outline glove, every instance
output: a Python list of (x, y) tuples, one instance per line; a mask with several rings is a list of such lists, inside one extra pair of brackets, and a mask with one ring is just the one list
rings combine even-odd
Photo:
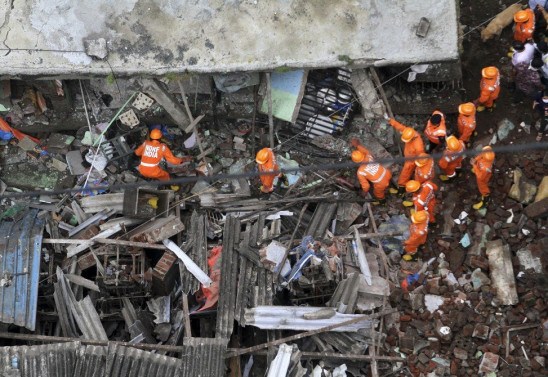
[(389, 119), (390, 121), (390, 118), (388, 114), (386, 113), (384, 113), (383, 116), (384, 119), (388, 121)]
[(350, 144), (354, 147), (356, 148), (361, 145), (361, 143), (359, 139), (357, 138), (353, 138), (350, 140)]

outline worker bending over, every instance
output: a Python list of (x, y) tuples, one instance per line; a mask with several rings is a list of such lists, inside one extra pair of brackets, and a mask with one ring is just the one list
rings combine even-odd
[[(191, 157), (181, 158), (174, 156), (169, 148), (165, 144), (160, 141), (163, 135), (159, 129), (152, 129), (149, 135), (150, 140), (146, 140), (143, 144), (136, 149), (134, 153), (142, 158), (138, 169), (141, 175), (147, 178), (154, 179), (162, 181), (166, 181), (170, 180), (170, 176), (168, 172), (160, 168), (159, 164), (164, 159), (170, 163), (176, 165), (180, 164), (191, 159)], [(178, 186), (172, 186), (172, 189), (178, 190)]]
[(480, 112), (486, 109), (491, 112), (495, 106), (496, 107), (495, 101), (497, 100), (500, 92), (500, 76), (498, 68), (493, 66), (489, 66), (482, 69), (481, 74), (482, 74), (482, 78), (480, 82), (480, 97), (474, 102), (477, 106), (477, 111)]
[(421, 184), (434, 178), (435, 171), (434, 168), (434, 160), (426, 153), (421, 153), (418, 159), (415, 160), (416, 169), (415, 170), (414, 180), (419, 181)]
[(442, 181), (447, 181), (452, 178), (456, 177), (456, 170), (461, 168), (462, 161), (464, 157), (465, 147), (463, 142), (459, 140), (454, 136), (447, 137), (447, 145), (442, 157), (438, 163), (444, 174), (439, 176)]
[[(424, 153), (424, 144), (420, 135), (413, 128), (405, 126), (394, 119), (385, 114), (385, 119), (389, 120), (389, 124), (399, 132), (401, 133), (401, 139), (405, 144), (403, 153), (404, 157), (409, 158), (417, 157), (422, 153)], [(415, 160), (406, 160), (401, 171), (397, 182), (399, 190), (402, 194), (405, 187), (406, 183), (411, 179), (415, 171), (416, 166), (415, 164)]]
[(428, 148), (427, 146), (428, 151), (432, 151), (436, 146), (444, 142), (446, 137), (446, 130), (445, 115), (441, 111), (435, 110), (432, 114), (427, 123), (424, 133), (429, 141)]
[(489, 182), (492, 176), (492, 172), (495, 155), (490, 146), (487, 146), (482, 149), (482, 153), (475, 157), (471, 160), (472, 166), (472, 171), (476, 176), (477, 185), (481, 195), (481, 200), (477, 203), (473, 205), (473, 208), (477, 210), (485, 206), (489, 201), (490, 195)]
[(279, 171), (279, 167), (276, 161), (275, 155), (271, 148), (263, 148), (257, 152), (256, 157), (256, 161), (258, 165), (258, 169), (260, 173), (270, 173), (272, 174), (261, 174), (260, 179), (262, 184), (260, 188), (261, 192), (265, 193), (269, 193), (273, 191), (274, 181), (276, 177), (280, 176), (280, 173), (272, 173), (273, 172)]
[(360, 166), (357, 171), (357, 177), (364, 193), (368, 193), (372, 183), (373, 185), (373, 197), (378, 200), (373, 204), (383, 204), (385, 201), (385, 195), (391, 179), (392, 175), (391, 171), (387, 169), (378, 163), (374, 162), (374, 158), (365, 147), (361, 145), (357, 139), (352, 139), (351, 144), (358, 149), (354, 150), (351, 155), (352, 161), (356, 163), (366, 163)]
[(405, 254), (403, 257), (404, 260), (411, 260), (418, 250), (420, 246), (426, 243), (428, 231), (428, 214), (425, 210), (416, 212), (411, 215), (411, 223), (409, 227), (409, 237), (404, 243), (404, 250)]
[(415, 180), (410, 180), (406, 185), (406, 193), (413, 193), (412, 203), (408, 201), (404, 202), (404, 206), (409, 206), (414, 205), (414, 212), (425, 210), (429, 213), (429, 223), (435, 223), (436, 190), (438, 190), (438, 186), (430, 180), (422, 184)]
[(459, 139), (465, 143), (469, 143), (471, 137), (474, 133), (476, 128), (476, 108), (474, 104), (470, 102), (462, 104), (458, 107), (459, 114), (457, 124), (458, 125)]

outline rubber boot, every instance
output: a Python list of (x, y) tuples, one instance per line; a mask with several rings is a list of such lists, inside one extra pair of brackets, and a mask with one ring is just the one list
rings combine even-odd
[(170, 189), (176, 192), (179, 191), (180, 187), (181, 186), (176, 185), (172, 185), (171, 184)]
[(477, 106), (476, 110), (477, 112), (481, 112), (485, 110), (485, 106), (481, 105)]
[(374, 198), (374, 201), (370, 203), (374, 205), (382, 205), (386, 204), (386, 199), (383, 198), (383, 199)]
[(399, 192), (399, 190), (393, 187), (390, 187), (389, 189), (389, 193), (393, 195), (398, 194)]
[(441, 181), (446, 182), (450, 180), (450, 178), (446, 175), (440, 175), (439, 177)]
[(403, 206), (408, 207), (409, 207), (413, 206), (413, 202), (408, 200), (403, 200), (402, 202)]
[(408, 261), (412, 261), (416, 259), (415, 256), (415, 254), (404, 254), (402, 257), (403, 260)]
[(480, 201), (472, 206), (475, 210), (478, 210), (484, 207), (486, 198), (483, 196), (482, 196)]

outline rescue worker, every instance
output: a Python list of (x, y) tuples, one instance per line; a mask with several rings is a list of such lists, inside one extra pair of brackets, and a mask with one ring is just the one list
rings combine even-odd
[(487, 108), (491, 112), (495, 106), (496, 108), (495, 102), (499, 96), (500, 90), (500, 76), (498, 68), (493, 66), (489, 66), (482, 69), (482, 78), (480, 82), (480, 96), (475, 102), (479, 113)]
[(443, 154), (438, 163), (444, 174), (439, 176), (442, 181), (447, 181), (452, 178), (456, 176), (456, 170), (461, 168), (462, 161), (465, 155), (460, 154), (465, 151), (464, 141), (458, 140), (455, 136), (451, 136), (447, 138), (447, 144), (446, 149)]
[(476, 119), (475, 115), (476, 111), (476, 108), (473, 103), (470, 102), (462, 104), (458, 107), (459, 114), (457, 122), (458, 130), (460, 136), (459, 139), (466, 143), (470, 143), (470, 138), (475, 131), (476, 127)]
[(405, 254), (403, 257), (404, 260), (412, 260), (418, 249), (422, 245), (426, 243), (428, 231), (428, 215), (427, 211), (423, 210), (413, 213), (411, 216), (411, 223), (409, 227), (409, 237), (404, 243), (404, 250)]
[[(150, 131), (149, 136), (150, 140), (146, 140), (143, 144), (136, 149), (134, 153), (142, 158), (138, 169), (141, 175), (145, 177), (162, 181), (166, 181), (170, 180), (170, 176), (168, 172), (160, 168), (159, 164), (164, 159), (170, 163), (175, 165), (180, 164), (191, 159), (191, 157), (181, 158), (174, 156), (169, 148), (165, 144), (160, 141), (163, 135), (159, 129), (154, 129)], [(171, 188), (176, 191), (180, 188), (177, 186), (172, 186)]]
[[(424, 153), (424, 144), (422, 139), (418, 132), (411, 127), (408, 127), (402, 124), (385, 114), (384, 116), (389, 122), (391, 126), (401, 133), (401, 139), (405, 144), (403, 154), (405, 158), (417, 157), (422, 153)], [(416, 166), (415, 164), (415, 160), (406, 160), (400, 173), (398, 180), (399, 191), (403, 192), (406, 184), (412, 177), (415, 171)]]
[[(258, 165), (258, 169), (260, 173), (264, 173), (278, 171), (279, 167), (276, 161), (275, 155), (271, 148), (263, 148), (257, 152), (256, 157), (256, 161)], [(265, 193), (269, 193), (273, 191), (274, 181), (276, 177), (280, 176), (280, 174), (274, 173), (272, 174), (261, 174), (260, 179), (262, 184), (260, 188), (261, 192)]]
[(446, 134), (446, 130), (445, 115), (441, 111), (435, 110), (432, 114), (427, 123), (424, 133), (428, 140), (429, 140), (429, 144), (426, 151), (432, 151), (435, 147), (441, 143), (445, 142)]
[(416, 168), (415, 171), (414, 180), (415, 180), (422, 184), (423, 183), (432, 180), (434, 177), (435, 172), (434, 167), (434, 160), (426, 153), (422, 153), (418, 156), (421, 157), (415, 161)]
[(519, 42), (524, 43), (533, 39), (534, 28), (535, 24), (535, 15), (533, 9), (527, 9), (518, 11), (514, 15), (514, 40)]
[(481, 195), (481, 200), (477, 203), (473, 205), (473, 208), (477, 210), (482, 208), (489, 202), (490, 196), (489, 182), (491, 178), (495, 154), (490, 146), (487, 146), (482, 149), (482, 153), (475, 157), (471, 160), (472, 166), (472, 171), (476, 176), (477, 185)]
[(373, 196), (377, 201), (372, 204), (385, 204), (385, 196), (386, 190), (390, 184), (390, 180), (392, 176), (392, 172), (379, 164), (374, 162), (374, 157), (362, 146), (358, 150), (354, 150), (351, 155), (352, 161), (356, 163), (367, 163), (359, 167), (357, 171), (357, 177), (361, 186), (363, 193), (368, 193), (372, 182), (373, 186)]
[(407, 201), (403, 204), (408, 207), (414, 205), (414, 212), (425, 210), (428, 212), (430, 223), (435, 223), (435, 211), (436, 199), (435, 195), (438, 188), (438, 186), (430, 180), (422, 184), (415, 180), (410, 180), (406, 185), (406, 193), (413, 193), (413, 197), (412, 202)]

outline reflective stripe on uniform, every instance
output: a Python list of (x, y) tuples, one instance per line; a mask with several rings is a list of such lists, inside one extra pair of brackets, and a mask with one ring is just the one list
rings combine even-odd
[(142, 162), (141, 161), (140, 165), (146, 167), (154, 167), (159, 165), (159, 163), (153, 164)]
[(381, 182), (384, 178), (386, 174), (386, 169), (384, 169), (384, 170), (380, 177), (376, 180), (371, 180), (372, 183), (377, 183)]

